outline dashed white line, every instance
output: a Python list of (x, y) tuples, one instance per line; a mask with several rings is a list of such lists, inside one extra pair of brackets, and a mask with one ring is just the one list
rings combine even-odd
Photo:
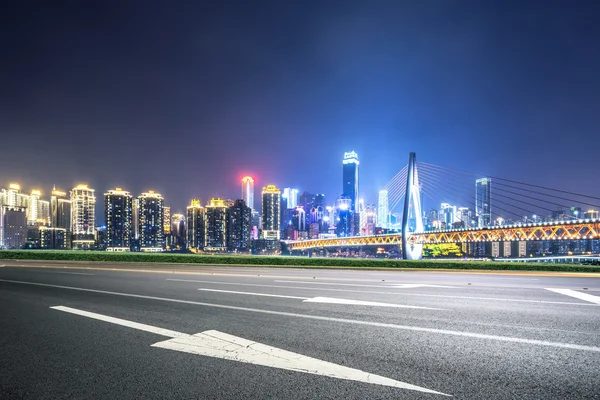
[(197, 290), (204, 291), (226, 293), (245, 295), (271, 297), (297, 299), (303, 300), (303, 302), (316, 303), (339, 304), (384, 307), (420, 309), (433, 310), (443, 310), (438, 308), (402, 305), (396, 304), (376, 302), (358, 300), (323, 297), (316, 297), (312, 298), (282, 295), (248, 292), (233, 291), (213, 289), (201, 288)]
[[(516, 299), (508, 298), (482, 297), (447, 295), (423, 294), (400, 292), (391, 292), (373, 291), (357, 290), (326, 288), (304, 287), (277, 285), (255, 284), (247, 283), (229, 282), (201, 280), (169, 279), (165, 279), (168, 281), (179, 282), (200, 283), (224, 285), (259, 287), (279, 288), (331, 292), (365, 293), (378, 294), (382, 294), (402, 296), (427, 297), (434, 298), (468, 299), (473, 300), (498, 301), (517, 302), (547, 304), (582, 306), (589, 306), (594, 307), (598, 305), (575, 302), (568, 302), (541, 300)], [(382, 288), (386, 287), (378, 286)]]

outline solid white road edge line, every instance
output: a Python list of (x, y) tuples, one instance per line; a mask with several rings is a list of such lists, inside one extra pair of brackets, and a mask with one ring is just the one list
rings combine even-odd
[(214, 330), (210, 330), (192, 335), (99, 314), (62, 306), (55, 306), (49, 308), (148, 332), (155, 333), (159, 335), (170, 337), (171, 339), (153, 344), (152, 347), (167, 349), (210, 357), (286, 370), (366, 383), (447, 396), (451, 396), (446, 394), (392, 379), (295, 353)]
[(473, 338), (534, 345), (596, 352), (600, 352), (600, 347), (567, 343), (554, 342), (531, 339), (492, 335), (458, 331), (412, 326), (357, 320), (294, 313), (226, 305), (168, 298), (100, 290), (32, 282), (0, 279), (0, 282), (5, 282), (78, 291), (144, 299), (186, 304), (241, 311), (272, 315), (276, 315), (315, 320), (378, 327), (402, 330), (418, 332), (423, 332), (448, 335), (452, 336)]
[(304, 301), (302, 302), (335, 304), (353, 305), (370, 306), (389, 307), (400, 308), (421, 309), (430, 310), (443, 310), (445, 309), (427, 307), (402, 305), (387, 303), (375, 302), (358, 300), (323, 297), (316, 297), (312, 298), (282, 295), (249, 292), (233, 291), (214, 289), (200, 288), (197, 290), (202, 291), (236, 294), (245, 295), (271, 297), (294, 299), (299, 299)]
[(361, 293), (384, 294), (407, 296), (441, 298), (464, 299), (478, 300), (499, 301), (516, 302), (535, 303), (564, 305), (585, 306), (595, 307), (595, 304), (591, 304), (575, 302), (568, 302), (537, 300), (517, 299), (505, 298), (481, 297), (464, 296), (425, 294), (421, 294), (401, 292), (391, 292), (371, 291), (325, 288), (287, 286), (244, 283), (215, 281), (199, 280), (169, 279), (165, 279), (168, 281), (196, 283), (203, 283), (225, 285), (260, 287), (295, 289), (310, 290), (315, 291)]
[(546, 288), (546, 290), (561, 294), (572, 297), (576, 298), (596, 304), (600, 305), (600, 297), (588, 294), (575, 291), (576, 290), (557, 288)]

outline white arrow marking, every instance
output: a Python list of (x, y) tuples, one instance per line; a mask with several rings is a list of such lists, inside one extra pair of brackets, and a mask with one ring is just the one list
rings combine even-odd
[(245, 339), (214, 330), (210, 330), (192, 335), (112, 317), (62, 306), (55, 306), (50, 308), (86, 317), (161, 335), (172, 339), (153, 344), (152, 347), (167, 349), (216, 358), (311, 374), (346, 380), (361, 382), (447, 396), (449, 395), (418, 386), (365, 372), (360, 370), (342, 366)]
[(374, 302), (357, 300), (322, 297), (318, 297), (310, 298), (293, 296), (283, 295), (279, 295), (260, 293), (234, 291), (214, 289), (201, 288), (197, 290), (204, 291), (226, 293), (246, 295), (272, 297), (299, 299), (304, 301), (302, 302), (320, 303), (353, 305), (374, 306), (384, 307), (407, 308), (415, 309), (438, 310), (442, 310), (444, 309), (427, 307), (402, 305), (397, 304)]
[(574, 290), (569, 289), (553, 288), (545, 288), (547, 290), (579, 299), (597, 304), (600, 304), (600, 297), (584, 293), (578, 292)]

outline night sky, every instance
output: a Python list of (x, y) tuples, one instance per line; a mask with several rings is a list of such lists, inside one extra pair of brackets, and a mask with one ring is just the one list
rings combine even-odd
[(190, 198), (239, 197), (241, 176), (254, 175), (257, 189), (268, 183), (326, 194), (329, 202), (341, 192), (343, 151), (358, 151), (361, 161), (360, 190), (366, 200), (376, 201), (376, 192), (406, 164), (410, 150), (422, 161), (600, 196), (598, 159), (600, 141), (600, 14), (597, 2), (573, 1), (332, 1), (147, 1), (12, 2), (0, 15), (0, 187), (19, 180), (27, 191), (38, 186), (48, 195), (53, 183), (64, 190), (84, 181), (101, 193), (118, 185), (135, 194), (152, 189), (162, 192), (174, 212), (183, 211)]

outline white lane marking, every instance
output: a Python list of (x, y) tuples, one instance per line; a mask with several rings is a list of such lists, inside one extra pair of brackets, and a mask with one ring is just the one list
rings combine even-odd
[(360, 287), (364, 287), (389, 288), (411, 288), (426, 287), (449, 288), (457, 288), (453, 286), (432, 285), (428, 284), (388, 284), (378, 285), (356, 284), (334, 283), (320, 282), (298, 281), (274, 280), (274, 282), (283, 283), (298, 283), (302, 284), (323, 285), (345, 286)]
[(197, 305), (201, 306), (232, 310), (249, 312), (272, 315), (276, 315), (299, 318), (322, 321), (343, 323), (366, 326), (372, 326), (409, 331), (442, 334), (461, 337), (466, 337), (500, 341), (570, 349), (595, 352), (600, 352), (600, 347), (557, 342), (553, 342), (531, 339), (473, 333), (469, 332), (445, 330), (441, 329), (412, 326), (400, 325), (385, 323), (320, 316), (251, 308), (193, 301), (134, 294), (65, 286), (32, 282), (0, 279), (0, 282), (5, 282), (78, 291), (111, 295), (135, 298), (139, 298), (176, 303)]
[(63, 306), (54, 306), (50, 309), (53, 309), (94, 319), (103, 321), (118, 325), (124, 326), (139, 330), (156, 334), (167, 337), (174, 338), (181, 336), (188, 336), (185, 334), (174, 331), (143, 324), (121, 319), (90, 312), (85, 311)]
[(380, 285), (358, 284), (335, 283), (323, 282), (316, 282), (298, 281), (278, 280), (274, 280), (274, 282), (281, 283), (289, 283), (302, 284), (325, 285), (340, 286), (363, 287), (371, 287), (384, 289), (386, 288), (390, 288), (390, 286), (388, 285)]
[(283, 295), (279, 295), (260, 293), (253, 293), (247, 292), (233, 291), (223, 290), (213, 289), (201, 288), (197, 290), (204, 291), (215, 292), (228, 293), (235, 294), (252, 295), (256, 296), (273, 297), (282, 298), (295, 299), (299, 299), (304, 300), (308, 298), (304, 297), (291, 296)]
[(390, 287), (397, 288), (414, 288), (425, 287), (446, 288), (458, 288), (454, 286), (435, 285), (431, 284), (393, 284), (395, 285), (390, 285)]
[(575, 291), (576, 290), (557, 288), (546, 288), (546, 290), (554, 292), (572, 297), (576, 298), (596, 304), (600, 305), (600, 297), (588, 294)]
[[(481, 297), (446, 295), (422, 294), (399, 292), (392, 292), (370, 291), (327, 288), (303, 287), (276, 285), (255, 284), (231, 282), (199, 280), (171, 279), (165, 279), (168, 281), (196, 283), (203, 283), (225, 285), (260, 287), (295, 289), (331, 292), (368, 293), (373, 294), (381, 294), (407, 296), (420, 297), (442, 298), (479, 300), (494, 301), (520, 302), (531, 303), (552, 304), (563, 305), (586, 306), (594, 307), (597, 305), (575, 302), (567, 302), (540, 300), (515, 299), (507, 298)], [(386, 287), (378, 286), (384, 288)]]
[(447, 396), (449, 395), (407, 383), (380, 376), (295, 353), (214, 330), (210, 330), (192, 335), (108, 316), (62, 306), (54, 306), (49, 308), (86, 317), (161, 335), (172, 339), (153, 344), (152, 347), (160, 348), (233, 361), (329, 377), (339, 379), (355, 381), (397, 388)]
[(315, 303), (341, 304), (350, 305), (373, 306), (383, 307), (406, 308), (417, 309), (438, 310), (442, 310), (444, 309), (416, 306), (412, 306), (395, 304), (387, 303), (376, 302), (357, 300), (334, 298), (324, 297), (315, 297), (304, 300), (304, 302)]
[(214, 330), (210, 330), (194, 335), (172, 339), (154, 344), (151, 346), (211, 357), (281, 369), (324, 376), (332, 378), (361, 382), (397, 388), (447, 396), (449, 395), (414, 385), (384, 377), (299, 354), (224, 333)]
[(444, 309), (416, 306), (402, 305), (387, 303), (374, 302), (357, 300), (322, 297), (316, 297), (312, 298), (292, 296), (249, 292), (232, 291), (213, 289), (201, 288), (197, 290), (204, 291), (226, 293), (257, 296), (272, 297), (295, 299), (304, 300), (302, 302), (335, 304), (355, 305), (370, 306), (389, 307), (402, 308), (421, 309), (432, 310), (442, 310)]

